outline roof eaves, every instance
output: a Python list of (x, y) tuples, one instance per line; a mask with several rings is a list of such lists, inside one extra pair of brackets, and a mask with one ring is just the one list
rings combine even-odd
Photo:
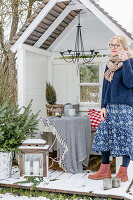
[(37, 16), (44, 7), (45, 7), (49, 0), (44, 0), (41, 5), (38, 6), (38, 7), (31, 16), (20, 29), (13, 38), (13, 40), (11, 42), (12, 46), (16, 41), (23, 33), (26, 29)]
[(121, 26), (123, 25), (120, 25), (117, 21), (113, 19), (114, 18), (110, 16), (108, 12), (107, 12), (101, 7), (99, 7), (101, 6), (94, 1), (96, 0), (88, 0), (96, 7), (109, 19), (119, 28), (131, 39), (133, 40), (133, 35), (126, 30), (126, 29)]

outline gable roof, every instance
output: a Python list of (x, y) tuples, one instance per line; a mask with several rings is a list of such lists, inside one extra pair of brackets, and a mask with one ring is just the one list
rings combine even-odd
[(101, 5), (97, 4), (94, 0), (88, 0), (92, 3), (94, 3), (92, 4), (96, 6), (94, 7), (96, 7), (109, 19), (119, 28), (131, 39), (133, 39), (133, 35), (126, 30), (126, 29), (121, 26), (123, 25), (121, 25), (114, 19), (113, 18), (113, 17), (108, 14), (110, 13), (108, 13), (101, 7), (99, 6)]
[[(25, 38), (20, 42), (22, 43), (42, 48), (42, 49), (47, 50), (50, 46), (74, 19), (82, 8), (82, 7), (78, 9), (78, 6), (74, 7), (74, 6), (69, 9), (68, 8), (71, 4), (70, 0), (65, 1), (53, 0), (51, 1), (55, 1), (55, 4), (51, 5), (51, 10), (50, 7), (51, 0), (44, 0), (34, 13), (23, 26), (19, 31), (12, 41), (12, 45), (11, 50), (15, 52), (16, 48), (13, 49), (14, 45), (20, 40), (28, 28), (29, 28), (29, 35), (25, 36)], [(132, 40), (133, 40), (133, 36), (127, 31), (102, 8), (93, 0), (85, 0), (89, 2), (93, 4), (98, 10), (99, 11), (118, 27), (126, 36)], [(42, 17), (40, 22), (35, 26), (34, 25), (33, 31), (30, 27), (41, 13), (42, 11)], [(49, 10), (45, 16), (43, 18), (43, 12), (46, 7), (50, 8), (49, 9)], [(57, 26), (56, 27), (52, 27), (53, 24), (54, 26), (54, 22)], [(80, 2), (85, 1), (81, 0)]]
[[(65, 1), (63, 2), (57, 2), (53, 7), (43, 19), (38, 25), (24, 42), (24, 44), (27, 44), (33, 46), (43, 34), (44, 33), (46, 32), (51, 25), (62, 12), (67, 6), (70, 2), (69, 1)], [(72, 10), (62, 21), (56, 28), (43, 44), (39, 47), (46, 50), (56, 39), (69, 24), (77, 15), (80, 10)], [(15, 37), (13, 39), (11, 44), (13, 45), (20, 37), (24, 32), (27, 28), (34, 20), (38, 15), (40, 12), (46, 5), (49, 1), (48, 0), (44, 0), (43, 2), (34, 13), (23, 26), (19, 31)]]

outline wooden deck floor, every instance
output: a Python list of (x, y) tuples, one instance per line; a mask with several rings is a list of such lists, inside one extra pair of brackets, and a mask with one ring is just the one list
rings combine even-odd
[[(90, 155), (88, 167), (84, 167), (84, 170), (90, 170), (95, 172), (98, 171), (99, 168), (102, 161), (102, 159), (100, 155)], [(115, 173), (116, 171), (116, 166), (115, 168), (116, 164), (116, 160), (114, 157), (111, 163), (111, 173)], [(61, 169), (59, 165), (58, 164), (58, 163), (53, 163), (53, 167), (52, 165), (51, 169), (54, 170), (62, 171), (62, 167)], [(50, 157), (55, 158), (56, 156), (56, 152), (54, 153), (50, 153)], [(51, 164), (51, 159), (49, 159), (49, 167)]]
[[(58, 192), (76, 194), (92, 196), (104, 197), (106, 198), (110, 197), (116, 199), (133, 199), (133, 195), (129, 194), (126, 192), (131, 182), (131, 178), (130, 180), (126, 182), (121, 184), (120, 188), (113, 188), (109, 190), (103, 190), (103, 180), (99, 180), (97, 181), (88, 179), (88, 174), (93, 172), (87, 170), (82, 173), (73, 174), (69, 173), (65, 173), (62, 171), (49, 170), (49, 176), (48, 178), (44, 178), (44, 181), (39, 184), (36, 189), (39, 190), (49, 191), (54, 192)], [(10, 179), (4, 180), (0, 180), (0, 187), (4, 186), (5, 187), (9, 187), (20, 188), (29, 189), (32, 185), (31, 183), (15, 185), (13, 184), (16, 182), (25, 180), (22, 176), (20, 179), (19, 173), (19, 169), (15, 167), (14, 167), (12, 172), (12, 176)]]

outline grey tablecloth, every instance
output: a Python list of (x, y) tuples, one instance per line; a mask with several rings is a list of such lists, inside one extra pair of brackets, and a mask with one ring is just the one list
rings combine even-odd
[(48, 117), (43, 119), (44, 124), (51, 125), (55, 128), (54, 130), (54, 134), (55, 134), (59, 142), (60, 146), (60, 166), (61, 166), (68, 172), (75, 173), (82, 172), (83, 170), (83, 165), (88, 166), (90, 150), (91, 132), (91, 126), (90, 119), (86, 116), (76, 116), (74, 117), (60, 117), (62, 118), (56, 117)]

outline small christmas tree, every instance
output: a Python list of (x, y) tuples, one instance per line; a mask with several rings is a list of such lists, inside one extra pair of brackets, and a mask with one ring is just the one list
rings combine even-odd
[(55, 104), (57, 99), (56, 98), (56, 93), (54, 88), (50, 83), (46, 82), (46, 98), (47, 102), (51, 105)]
[(11, 105), (10, 101), (5, 101), (7, 102), (2, 102), (0, 105), (0, 152), (9, 152), (16, 151), (19, 149), (18, 148), (27, 137), (31, 135), (28, 133), (34, 131), (32, 130), (37, 130), (37, 127), (39, 119), (38, 116), (39, 116), (39, 112), (35, 114), (33, 114), (31, 108), (32, 104), (32, 100), (27, 107), (23, 107), (19, 108), (20, 107), (15, 105), (12, 103)]

